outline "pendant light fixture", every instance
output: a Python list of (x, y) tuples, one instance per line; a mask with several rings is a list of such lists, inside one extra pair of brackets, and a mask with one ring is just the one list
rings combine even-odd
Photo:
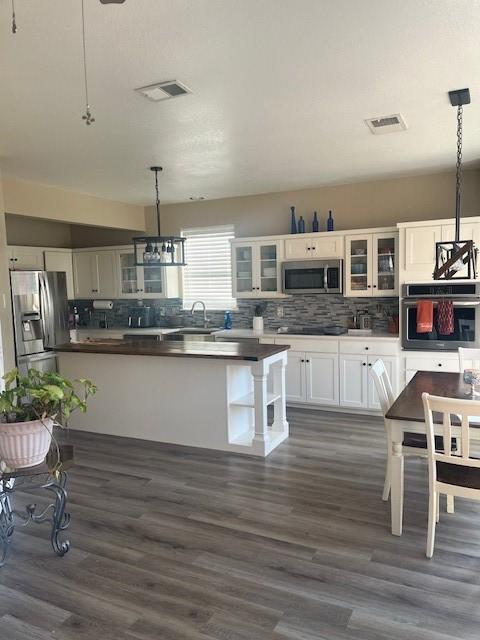
[(155, 186), (156, 198), (155, 205), (156, 209), (157, 231), (157, 236), (146, 236), (133, 238), (136, 266), (149, 266), (161, 264), (163, 266), (183, 266), (186, 264), (185, 259), (185, 238), (172, 236), (162, 236), (160, 222), (160, 201), (159, 194), (158, 173), (164, 169), (159, 166), (153, 166), (149, 168), (155, 175)]
[(11, 30), (13, 34), (16, 34), (17, 32), (16, 16), (15, 11), (15, 0), (11, 0), (12, 16)]
[(81, 116), (87, 126), (89, 126), (95, 122), (95, 118), (93, 117), (89, 103), (88, 90), (87, 63), (86, 47), (85, 20), (84, 0), (81, 0), (82, 28), (83, 59), (84, 80), (85, 100), (85, 106), (86, 104), (85, 113)]
[(436, 261), (433, 275), (434, 279), (473, 279), (477, 277), (476, 269), (477, 251), (472, 240), (460, 241), (461, 201), (462, 179), (463, 122), (463, 106), (471, 103), (469, 88), (458, 90), (449, 91), (449, 97), (451, 105), (457, 108), (457, 146), (455, 216), (455, 238), (452, 242), (436, 242)]

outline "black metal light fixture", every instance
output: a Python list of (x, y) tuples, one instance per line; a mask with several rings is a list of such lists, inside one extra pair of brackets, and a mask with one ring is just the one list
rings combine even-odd
[(185, 238), (173, 236), (162, 236), (160, 224), (160, 204), (158, 178), (158, 173), (164, 169), (159, 166), (153, 166), (149, 169), (155, 173), (156, 208), (157, 226), (157, 236), (151, 236), (133, 237), (135, 256), (135, 266), (152, 266), (156, 265), (169, 266), (185, 266)]
[(471, 103), (469, 88), (459, 90), (449, 91), (449, 97), (451, 105), (457, 108), (457, 147), (456, 180), (455, 221), (455, 238), (452, 242), (436, 242), (436, 261), (433, 275), (434, 279), (473, 279), (477, 277), (476, 264), (478, 250), (476, 249), (472, 240), (460, 241), (461, 198), (462, 180), (462, 157), (463, 135), (463, 106)]

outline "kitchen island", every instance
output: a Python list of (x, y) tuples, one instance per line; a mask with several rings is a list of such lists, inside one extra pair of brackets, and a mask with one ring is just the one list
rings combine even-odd
[[(90, 400), (87, 414), (73, 414), (70, 424), (72, 428), (99, 433), (241, 453), (265, 457), (289, 436), (286, 415), (285, 374), (288, 346), (226, 342), (222, 343), (190, 342), (176, 343), (114, 340), (104, 339), (60, 345), (56, 347), (61, 375), (71, 378), (88, 377), (98, 386), (97, 395)], [(273, 406), (273, 423), (268, 426), (267, 411), (269, 405)]]

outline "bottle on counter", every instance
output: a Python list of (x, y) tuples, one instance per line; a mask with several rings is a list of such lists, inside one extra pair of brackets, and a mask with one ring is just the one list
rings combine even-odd
[(232, 318), (230, 310), (225, 312), (224, 321), (224, 329), (228, 330), (232, 329)]
[(318, 232), (319, 230), (319, 223), (318, 218), (317, 211), (314, 211), (313, 214), (312, 228), (312, 232)]
[(327, 231), (333, 231), (334, 229), (334, 221), (332, 213), (332, 210), (329, 210), (329, 213), (327, 221)]
[(296, 234), (297, 232), (297, 226), (295, 214), (295, 206), (291, 206), (290, 208), (291, 212), (291, 231), (290, 229), (291, 234)]
[(298, 233), (305, 233), (306, 230), (305, 225), (305, 221), (302, 216), (299, 217), (298, 226)]

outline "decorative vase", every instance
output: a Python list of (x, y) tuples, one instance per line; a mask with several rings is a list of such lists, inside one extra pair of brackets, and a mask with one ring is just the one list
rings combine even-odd
[(334, 229), (334, 221), (333, 217), (332, 212), (333, 211), (329, 210), (329, 215), (327, 221), (327, 231), (333, 231)]
[(312, 232), (318, 232), (319, 230), (319, 223), (317, 215), (317, 211), (314, 211), (313, 215), (312, 228)]
[(296, 234), (297, 232), (297, 225), (295, 215), (295, 207), (293, 206), (290, 207), (291, 211), (291, 234)]
[(263, 317), (259, 316), (254, 316), (253, 319), (253, 331), (256, 333), (263, 333), (264, 326)]
[(53, 420), (49, 418), (46, 419), (15, 423), (0, 423), (0, 460), (4, 461), (10, 469), (18, 469), (31, 467), (42, 463), (45, 459), (50, 447), (52, 437), (53, 425)]

